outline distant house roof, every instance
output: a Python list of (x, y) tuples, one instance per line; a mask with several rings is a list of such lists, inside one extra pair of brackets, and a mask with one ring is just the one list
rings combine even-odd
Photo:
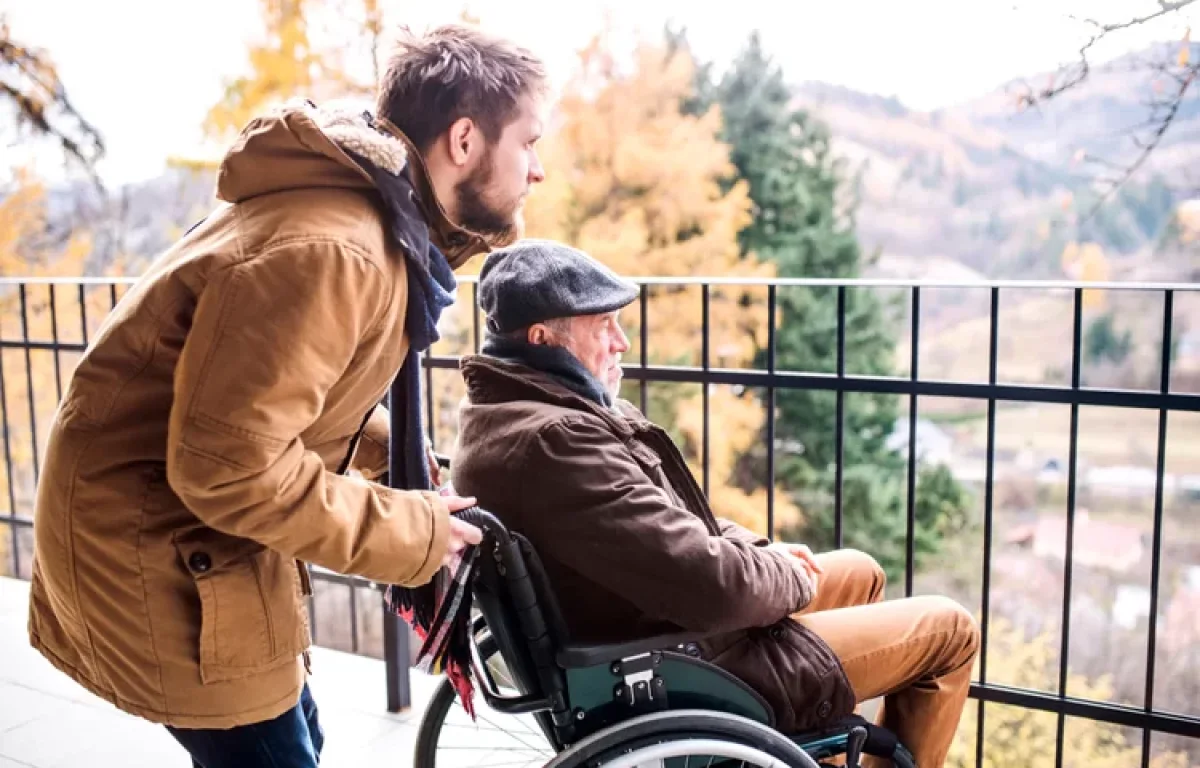
[[(918, 458), (930, 460), (934, 462), (945, 461), (953, 447), (953, 440), (947, 432), (931, 421), (919, 418), (916, 423), (916, 451)], [(907, 451), (909, 444), (910, 421), (905, 416), (897, 419), (892, 432), (886, 440), (887, 449), (895, 451)]]
[[(1133, 526), (1091, 519), (1087, 510), (1076, 511), (1073, 548), (1073, 560), (1075, 564), (1123, 573), (1128, 571), (1140, 561), (1144, 553), (1141, 531)], [(1042, 517), (1036, 521), (1018, 526), (1005, 538), (1008, 543), (1031, 545), (1036, 555), (1065, 561), (1066, 543), (1066, 518)]]

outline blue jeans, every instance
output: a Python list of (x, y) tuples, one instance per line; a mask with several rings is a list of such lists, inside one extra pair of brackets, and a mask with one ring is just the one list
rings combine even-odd
[(317, 768), (324, 739), (323, 732), (319, 723), (316, 705), (306, 684), (297, 705), (275, 719), (228, 729), (184, 729), (167, 727), (168, 732), (190, 753), (195, 768)]

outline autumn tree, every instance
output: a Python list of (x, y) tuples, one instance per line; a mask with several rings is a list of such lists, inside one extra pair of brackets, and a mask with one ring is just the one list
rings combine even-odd
[[(793, 108), (783, 74), (753, 33), (730, 69), (718, 81), (703, 67), (692, 108), (702, 112), (717, 104), (723, 116), (722, 138), (730, 144), (738, 179), (747, 186), (755, 214), (737, 235), (740, 257), (772, 263), (781, 277), (849, 279), (859, 277), (866, 262), (855, 233), (852, 185), (843, 162), (834, 156), (827, 127), (805, 111)], [(891, 395), (857, 393), (845, 396), (843, 421), (843, 477), (844, 544), (874, 553), (894, 580), (904, 572), (907, 518), (904, 456), (887, 445), (898, 420), (897, 400)], [(832, 391), (790, 390), (777, 393), (779, 414), (775, 429), (779, 479), (805, 510), (805, 525), (781, 533), (822, 548), (835, 547), (833, 497), (836, 461), (836, 395)], [(830, 372), (837, 371), (837, 287), (779, 288), (775, 366), (787, 371)], [(895, 308), (869, 289), (845, 290), (845, 368), (850, 373), (880, 376), (894, 375)], [(937, 551), (941, 539), (961, 527), (968, 496), (944, 467), (921, 467), (917, 485), (914, 548), (918, 564)], [(742, 478), (760, 476), (767, 448), (765, 439), (753, 442), (755, 449), (738, 458)], [(688, 51), (686, 35), (668, 31), (669, 45), (680, 51)], [(765, 368), (767, 351), (759, 346), (757, 364)]]
[[(1117, 130), (1126, 134), (1133, 155), (1120, 158), (1094, 156), (1082, 151), (1075, 160), (1092, 175), (1098, 195), (1082, 217), (1088, 221), (1138, 173), (1171, 132), (1177, 122), (1195, 111), (1197, 100), (1197, 81), (1200, 74), (1200, 47), (1191, 41), (1191, 28), (1198, 18), (1196, 0), (1157, 0), (1133, 11), (1117, 10), (1117, 6), (1104, 16), (1071, 16), (1085, 31), (1086, 39), (1079, 48), (1076, 60), (1059, 68), (1042, 85), (1021, 81), (1016, 84), (1013, 93), (1016, 112), (1042, 109), (1088, 81), (1097, 68), (1092, 58), (1101, 43), (1126, 36), (1131, 31), (1153, 23), (1174, 22), (1185, 29), (1178, 44), (1158, 45), (1149, 55), (1138, 57), (1130, 66), (1132, 70), (1146, 73), (1149, 86), (1142, 101), (1146, 111), (1142, 119), (1132, 120)], [(1194, 186), (1197, 179), (1183, 169), (1187, 182)]]
[[(259, 0), (264, 29), (263, 37), (248, 49), (248, 72), (228, 81), (223, 99), (210, 110), (204, 126), (211, 136), (235, 133), (250, 119), (269, 107), (292, 98), (310, 98), (319, 103), (327, 98), (370, 96), (374, 94), (379, 44), (383, 27), (382, 13), (377, 0), (358, 0), (351, 2), (332, 0)], [(356, 68), (346, 51), (367, 50), (369, 61)]]
[(0, 103), (10, 108), (19, 140), (49, 138), (59, 145), (68, 157), (95, 179), (95, 164), (104, 155), (104, 143), (99, 131), (78, 112), (70, 99), (52, 58), (46, 50), (29, 44), (15, 36), (7, 19), (0, 14)]
[[(578, 71), (565, 90), (543, 155), (547, 179), (530, 199), (527, 212), (529, 234), (569, 242), (596, 257), (621, 274), (633, 277), (772, 276), (772, 267), (743, 257), (736, 236), (751, 220), (747, 184), (735, 180), (728, 146), (720, 140), (721, 114), (716, 107), (691, 115), (684, 108), (695, 95), (692, 58), (654, 45), (640, 44), (628, 66), (622, 66), (601, 35), (580, 52)], [(757, 440), (766, 415), (759, 401), (724, 386), (709, 386), (709, 457), (703, 456), (703, 393), (680, 397), (679, 388), (652, 387), (648, 415), (671, 428), (698, 477), (708, 458), (711, 499), (718, 513), (765, 531), (766, 489), (740, 487), (733, 482), (734, 461)], [(695, 287), (648, 285), (647, 360), (653, 364), (696, 364), (700, 357), (701, 292)], [(767, 336), (764, 291), (716, 285), (710, 290), (711, 365), (736, 367), (750, 363)], [(634, 304), (623, 313), (623, 323), (637, 344), (641, 328), (639, 304)], [(780, 496), (776, 505), (777, 520), (796, 520), (797, 510)], [(626, 382), (626, 397), (638, 403), (638, 384)]]

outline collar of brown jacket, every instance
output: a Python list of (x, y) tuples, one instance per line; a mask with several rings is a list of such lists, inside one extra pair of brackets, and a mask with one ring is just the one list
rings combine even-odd
[(487, 238), (458, 225), (451, 221), (435, 192), (427, 167), (422, 156), (410, 139), (387, 118), (379, 117), (374, 119), (375, 124), (404, 145), (412, 169), (411, 178), (418, 195), (418, 202), (430, 226), (432, 236), (436, 245), (447, 257), (452, 267), (456, 269), (474, 255), (490, 251), (493, 245)]
[(233, 203), (263, 194), (299, 188), (326, 187), (375, 189), (371, 176), (346, 153), (348, 149), (396, 175), (408, 166), (418, 202), (430, 231), (430, 238), (456, 270), (476, 255), (490, 251), (492, 246), (487, 239), (452, 222), (436, 195), (427, 168), (410, 140), (385, 118), (372, 121), (360, 110), (318, 106), (305, 101), (286, 104), (250, 121), (224, 157), (217, 174), (217, 198)]
[(533, 401), (589, 413), (601, 419), (623, 438), (627, 438), (652, 426), (635, 406), (620, 398), (614, 401), (614, 409), (609, 409), (575, 392), (544, 373), (528, 366), (485, 355), (465, 355), (460, 362), (460, 370), (466, 383), (468, 400), (472, 405), (499, 404), (516, 401)]

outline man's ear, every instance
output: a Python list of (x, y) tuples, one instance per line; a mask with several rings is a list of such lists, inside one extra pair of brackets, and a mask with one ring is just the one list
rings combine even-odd
[(463, 117), (452, 123), (448, 130), (448, 149), (451, 160), (456, 166), (463, 167), (468, 166), (482, 138), (479, 130), (471, 118)]
[(527, 339), (530, 344), (539, 345), (544, 345), (548, 343), (547, 337), (548, 333), (547, 327), (539, 322), (529, 327), (527, 334)]

